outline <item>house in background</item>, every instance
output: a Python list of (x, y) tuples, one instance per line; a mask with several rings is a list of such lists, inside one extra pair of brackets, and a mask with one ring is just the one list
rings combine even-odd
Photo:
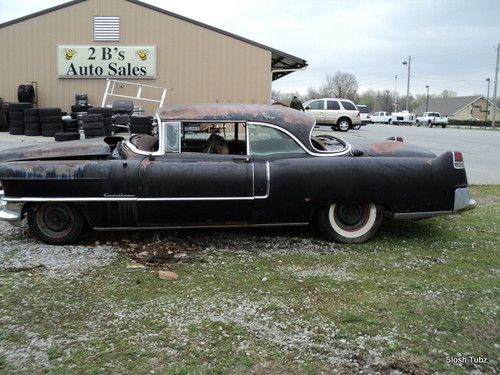
[[(486, 97), (475, 95), (477, 96), (450, 97), (448, 98), (429, 98), (428, 108), (427, 112), (439, 112), (442, 116), (446, 116), (451, 119), (460, 120), (466, 120), (472, 118), (476, 118), (482, 121), (486, 120)], [(494, 109), (496, 112), (496, 120), (500, 122), (500, 110), (498, 107), (494, 106), (491, 100), (489, 100), (487, 121), (491, 121)], [(414, 112), (419, 115), (426, 111), (426, 104), (425, 102), (416, 108)]]

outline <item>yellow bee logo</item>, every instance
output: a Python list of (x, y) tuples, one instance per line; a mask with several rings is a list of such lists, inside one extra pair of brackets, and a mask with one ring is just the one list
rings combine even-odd
[(143, 61), (147, 60), (149, 52), (146, 50), (142, 50), (144, 49), (136, 51), (136, 55)]
[(78, 53), (75, 50), (71, 49), (65, 49), (65, 56), (66, 60), (70, 60)]

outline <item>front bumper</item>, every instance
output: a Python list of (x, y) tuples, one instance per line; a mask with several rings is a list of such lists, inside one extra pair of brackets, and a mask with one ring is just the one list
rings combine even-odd
[(4, 191), (0, 189), (0, 220), (5, 221), (13, 225), (17, 226), (21, 226), (22, 214), (22, 210), (25, 203), (9, 203), (3, 200), (4, 195)]
[(470, 198), (469, 189), (468, 187), (462, 188), (455, 189), (454, 206), (453, 213), (460, 213), (469, 210), (473, 209), (478, 205), (474, 199)]

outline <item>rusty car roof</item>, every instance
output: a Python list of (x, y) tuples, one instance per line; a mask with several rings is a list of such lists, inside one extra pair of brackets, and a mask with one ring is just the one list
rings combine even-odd
[(202, 121), (225, 122), (260, 122), (276, 125), (288, 131), (300, 140), (304, 146), (313, 151), (317, 151), (311, 146), (310, 135), (312, 129), (315, 124), (315, 119), (299, 111), (288, 107), (257, 104), (230, 104), (205, 104), (183, 105), (170, 105), (160, 108), (158, 112), (161, 119), (165, 121)]

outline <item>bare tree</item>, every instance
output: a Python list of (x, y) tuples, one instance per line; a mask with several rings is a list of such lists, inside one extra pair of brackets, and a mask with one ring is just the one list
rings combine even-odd
[(344, 98), (355, 100), (357, 91), (359, 86), (356, 78), (354, 74), (350, 73), (337, 71), (335, 75), (327, 74), (325, 82), (321, 88), (322, 93), (326, 96)]
[(311, 86), (307, 88), (307, 92), (305, 98), (307, 100), (311, 99), (315, 99), (319, 98), (323, 96), (321, 92), (317, 89)]
[(444, 90), (443, 90), (440, 95), (443, 98), (447, 98), (456, 97), (458, 93), (452, 90), (446, 90), (448, 89)]

